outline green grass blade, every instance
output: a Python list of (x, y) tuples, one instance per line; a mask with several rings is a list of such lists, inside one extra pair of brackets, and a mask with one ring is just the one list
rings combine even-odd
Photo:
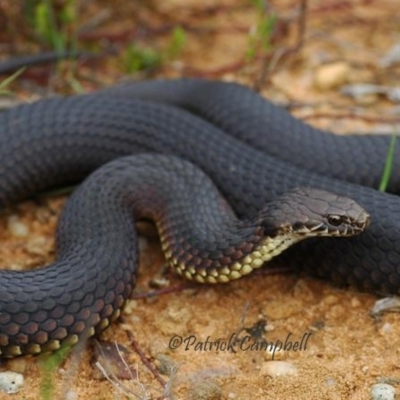
[(6, 92), (5, 88), (11, 83), (15, 80), (16, 80), (18, 76), (19, 76), (24, 72), (25, 68), (24, 66), (23, 68), (21, 68), (13, 74), (0, 82), (0, 92)]
[(55, 385), (55, 377), (59, 367), (69, 354), (71, 349), (70, 347), (64, 347), (51, 354), (45, 354), (40, 356), (39, 360), (41, 368), (41, 372), (42, 378), (40, 384), (40, 398), (43, 400), (50, 400), (54, 399)]
[(389, 147), (387, 156), (384, 169), (379, 187), (379, 191), (385, 192), (387, 188), (390, 178), (392, 172), (394, 157), (394, 153), (396, 141), (396, 134), (393, 134), (391, 140)]

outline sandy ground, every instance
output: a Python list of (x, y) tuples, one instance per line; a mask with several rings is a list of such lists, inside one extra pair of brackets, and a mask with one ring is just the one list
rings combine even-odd
[[(256, 274), (226, 285), (193, 287), (166, 270), (158, 241), (150, 237), (142, 240), (142, 260), (138, 284), (123, 317), (101, 336), (101, 340), (124, 346), (121, 356), (131, 367), (131, 379), (113, 378), (112, 384), (94, 367), (96, 346), (92, 340), (85, 349), (78, 348), (60, 367), (53, 370), (55, 398), (78, 399), (159, 398), (186, 399), (367, 399), (373, 384), (385, 381), (397, 387), (400, 380), (399, 347), (400, 315), (388, 312), (379, 319), (370, 316), (370, 310), (378, 298), (374, 295), (335, 288), (330, 284), (302, 276)], [(186, 22), (193, 28), (187, 31), (187, 43), (177, 59), (166, 61), (156, 76), (202, 76), (242, 82), (251, 86), (265, 74), (266, 78), (261, 87), (263, 94), (274, 101), (294, 105), (295, 114), (314, 124), (336, 131), (373, 130), (378, 127), (391, 132), (396, 125), (382, 123), (382, 117), (398, 118), (399, 108), (383, 96), (373, 94), (354, 100), (341, 95), (338, 88), (345, 83), (375, 83), (393, 87), (398, 81), (399, 67), (382, 67), (379, 63), (399, 38), (398, 4), (394, 1), (310, 1), (303, 47), (285, 57), (276, 52), (272, 62), (266, 68), (260, 55), (247, 64), (240, 63), (249, 47), (249, 35), (259, 16), (249, 1), (227, 0), (214, 9), (215, 2), (171, 0), (145, 7), (138, 3), (90, 1), (81, 11), (83, 19), (107, 9), (109, 16), (94, 32), (112, 33), (120, 47), (126, 43), (128, 34), (145, 21), (154, 29), (138, 40), (145, 45), (163, 48), (169, 40), (170, 30), (155, 29)], [(65, 197), (29, 201), (4, 212), (0, 220), (0, 264), (6, 268), (22, 269), (43, 265), (53, 259), (54, 228)], [(46, 373), (41, 359), (22, 359), (2, 363), (1, 369), (22, 372), (25, 378), (23, 389), (15, 395), (0, 394), (0, 398), (44, 399), (42, 387)], [(91, 64), (78, 65), (76, 78), (87, 91), (122, 79), (121, 57), (110, 57)], [(283, 1), (274, 3), (274, 10), (282, 21), (281, 32), (270, 46), (271, 50), (286, 48), (297, 42), (296, 1)], [(18, 98), (25, 100), (43, 95), (43, 70), (34, 75), (20, 78), (14, 88)], [(273, 344), (286, 343), (288, 350), (275, 353), (273, 359), (288, 364), (273, 364), (270, 352), (248, 346), (253, 340), (262, 338)], [(68, 74), (55, 78), (53, 73), (45, 84), (53, 91), (70, 92)], [(25, 236), (16, 237), (9, 229), (16, 217), (28, 230)], [(162, 290), (171, 289), (171, 293), (148, 296), (156, 283)], [(0, 3), (11, 18), (18, 18), (17, 9)], [(138, 352), (137, 347), (157, 372), (159, 379), (149, 370)], [(27, 51), (18, 35), (13, 37), (13, 45)], [(321, 114), (351, 115), (346, 118), (320, 118)], [(100, 360), (109, 375), (115, 370), (106, 361)], [(282, 365), (289, 369), (280, 376), (274, 376)], [(119, 390), (123, 386), (131, 396), (125, 398)], [(10, 47), (3, 45), (5, 55), (13, 55)], [(353, 117), (356, 112), (374, 121)]]

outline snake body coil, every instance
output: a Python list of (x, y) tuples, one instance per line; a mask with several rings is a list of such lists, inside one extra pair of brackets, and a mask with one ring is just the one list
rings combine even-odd
[[(183, 276), (203, 282), (225, 282), (249, 273), (293, 243), (310, 235), (331, 235), (346, 236), (360, 232), (368, 221), (368, 215), (352, 200), (318, 190), (298, 189), (288, 193), (262, 210), (255, 218), (244, 221), (238, 219), (208, 177), (188, 162), (169, 156), (145, 154), (117, 159), (91, 175), (73, 195), (67, 204), (58, 225), (57, 240), (57, 260), (44, 268), (24, 273), (1, 271), (0, 306), (0, 356), (8, 357), (52, 351), (64, 346), (70, 346), (103, 330), (119, 315), (122, 306), (131, 293), (138, 260), (136, 235), (133, 221), (145, 218), (156, 222), (167, 258)], [(334, 226), (329, 222), (333, 218)]]
[[(121, 156), (149, 151), (179, 156), (196, 164), (211, 177), (238, 215), (254, 221), (267, 202), (296, 187), (303, 186), (328, 190), (354, 199), (371, 214), (372, 221), (368, 229), (358, 236), (347, 239), (311, 239), (298, 244), (277, 258), (287, 265), (303, 266), (315, 275), (376, 292), (398, 293), (400, 282), (400, 219), (400, 203), (398, 197), (301, 169), (260, 150), (269, 147), (268, 130), (278, 135), (277, 141), (290, 142), (288, 129), (292, 127), (292, 143), (298, 143), (300, 154), (295, 160), (310, 159), (302, 143), (304, 130), (305, 146), (310, 139), (320, 152), (331, 153), (324, 144), (328, 134), (312, 130), (241, 86), (190, 80), (145, 83), (119, 88), (92, 95), (76, 96), (65, 99), (51, 99), (17, 107), (0, 115), (0, 202), (3, 206), (44, 189), (78, 181), (103, 164)], [(129, 296), (136, 259), (136, 248), (130, 243), (135, 236), (128, 208), (110, 204), (107, 210), (91, 205), (117, 191), (116, 182), (111, 177), (104, 186), (86, 185), (74, 195), (60, 224), (58, 239), (58, 269), (49, 268), (25, 273), (21, 283), (20, 275), (9, 271), (0, 272), (0, 347), (3, 357), (52, 350), (63, 344), (74, 344), (81, 336), (88, 336), (105, 328), (118, 314), (123, 301)], [(386, 151), (387, 138), (371, 139), (365, 137), (354, 139), (359, 152), (368, 156), (368, 165)], [(348, 179), (374, 185), (380, 165), (374, 165), (360, 179), (351, 174)], [(157, 104), (155, 100), (185, 106), (187, 111), (168, 104)], [(391, 188), (395, 192), (400, 184), (395, 175)], [(251, 112), (248, 120), (238, 111), (242, 108)], [(348, 150), (345, 140), (342, 150), (343, 161)], [(125, 238), (115, 237), (109, 232), (121, 232)], [(363, 148), (377, 147), (372, 155)], [(211, 121), (207, 121), (193, 114), (193, 110)], [(181, 269), (182, 274), (191, 275), (190, 270)], [(40, 295), (44, 284), (50, 289)], [(129, 202), (127, 196), (121, 196), (119, 200)], [(244, 133), (247, 143), (238, 139)], [(223, 132), (231, 127), (231, 135)], [(41, 298), (32, 298), (32, 291)], [(270, 148), (277, 147), (272, 139)], [(98, 174), (110, 174), (109, 169)], [(94, 228), (86, 228), (95, 221)], [(168, 229), (160, 227), (164, 235)], [(260, 146), (255, 142), (260, 136)], [(319, 142), (312, 135), (319, 135)], [(270, 113), (271, 121), (265, 119)]]

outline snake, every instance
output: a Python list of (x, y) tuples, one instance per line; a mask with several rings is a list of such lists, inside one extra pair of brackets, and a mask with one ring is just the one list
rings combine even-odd
[[(0, 271), (0, 358), (33, 355), (73, 345), (101, 332), (117, 319), (134, 286), (137, 267), (137, 241), (133, 221), (142, 218), (154, 220), (159, 231), (166, 258), (182, 276), (202, 282), (226, 282), (247, 274), (267, 261), (286, 264), (341, 285), (350, 285), (377, 293), (397, 293), (399, 288), (400, 234), (400, 203), (396, 193), (399, 181), (394, 173), (389, 188), (393, 194), (379, 192), (373, 189), (385, 158), (390, 136), (355, 136), (347, 139), (309, 127), (247, 88), (237, 84), (197, 79), (179, 79), (128, 83), (91, 94), (46, 99), (15, 107), (0, 114), (0, 206), (4, 207), (44, 190), (85, 180), (68, 201), (59, 221), (56, 238), (57, 259), (54, 263), (33, 271)], [(319, 169), (308, 159), (312, 156), (324, 163)], [(273, 150), (282, 142), (283, 159)], [(334, 164), (326, 167), (330, 153), (333, 157)], [(347, 172), (354, 162), (357, 174)], [(398, 151), (396, 147), (394, 166), (398, 163)], [(367, 167), (358, 169), (364, 160)]]

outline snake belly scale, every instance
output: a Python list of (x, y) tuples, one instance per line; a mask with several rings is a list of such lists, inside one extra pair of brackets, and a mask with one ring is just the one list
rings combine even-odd
[[(328, 190), (354, 199), (372, 215), (372, 222), (363, 234), (345, 240), (337, 238), (307, 240), (312, 246), (294, 246), (289, 265), (303, 264), (318, 276), (328, 277), (339, 283), (352, 284), (364, 289), (379, 291), (397, 292), (400, 279), (396, 264), (400, 256), (398, 222), (391, 216), (400, 214), (398, 196), (381, 194), (373, 190), (303, 170), (276, 159), (231, 136), (209, 122), (175, 106), (154, 103), (152, 99), (134, 100), (129, 86), (126, 94), (107, 92), (64, 99), (51, 99), (17, 107), (0, 115), (0, 202), (3, 206), (41, 190), (78, 181), (103, 164), (121, 156), (149, 151), (179, 156), (198, 165), (211, 177), (238, 216), (247, 218), (247, 225), (239, 224), (225, 201), (217, 198), (207, 223), (219, 227), (227, 228), (228, 237), (218, 236), (218, 240), (204, 236), (204, 225), (196, 220), (196, 231), (202, 234), (206, 247), (197, 251), (206, 253), (208, 265), (201, 265), (201, 254), (197, 254), (190, 260), (169, 245), (175, 241), (182, 247), (195, 248), (185, 240), (190, 234), (187, 227), (181, 226), (182, 237), (174, 236), (167, 221), (157, 223), (166, 255), (181, 274), (196, 280), (210, 282), (235, 279), (260, 266), (283, 243), (280, 251), (294, 242), (311, 235), (352, 235), (360, 232), (368, 223), (368, 214), (350, 199), (315, 190), (308, 193), (293, 191), (293, 187), (304, 186)], [(127, 195), (129, 186), (125, 180), (119, 202), (107, 206), (105, 199), (118, 192), (119, 180), (112, 176), (125, 163), (145, 163), (151, 171), (151, 161), (163, 157), (154, 155), (118, 160), (94, 173), (69, 201), (59, 225), (57, 245), (57, 267), (51, 266), (21, 275), (11, 271), (2, 271), (0, 275), (0, 342), (1, 356), (10, 357), (53, 350), (64, 344), (69, 345), (101, 331), (119, 315), (119, 310), (131, 292), (137, 259), (131, 202), (137, 202), (138, 217), (162, 221), (168, 200), (156, 205), (157, 215), (152, 215), (140, 201), (155, 188), (146, 177), (141, 197)], [(302, 208), (285, 216), (282, 205), (292, 200)], [(151, 82), (148, 91), (153, 96), (155, 87), (165, 94), (163, 84), (170, 85), (175, 83)], [(203, 204), (195, 202), (202, 198), (193, 194), (189, 198), (195, 205), (190, 209), (200, 210)], [(241, 103), (256, 95), (242, 87)], [(217, 241), (222, 239), (226, 252), (211, 247)], [(175, 81), (178, 95), (180, 89), (193, 81)], [(173, 216), (185, 207), (179, 201), (177, 206), (171, 206)], [(163, 168), (183, 161), (169, 157)], [(291, 233), (275, 230), (284, 225), (293, 229)], [(202, 173), (198, 187), (208, 187)], [(311, 207), (301, 201), (305, 197), (313, 199)], [(178, 188), (175, 192), (186, 198), (188, 192)], [(138, 96), (146, 92), (145, 84), (136, 91)], [(282, 237), (281, 243), (267, 241), (277, 236)], [(94, 183), (99, 174), (106, 185)], [(192, 171), (188, 163), (177, 169)], [(219, 93), (224, 84), (216, 83), (215, 90)], [(316, 221), (311, 218), (314, 209), (318, 211)], [(306, 220), (290, 219), (306, 214)], [(206, 199), (210, 199), (214, 189), (209, 189)], [(389, 255), (383, 252), (390, 244)], [(92, 205), (101, 200), (101, 207)], [(163, 196), (156, 194), (155, 198), (161, 200)], [(268, 213), (263, 215), (267, 203)]]

